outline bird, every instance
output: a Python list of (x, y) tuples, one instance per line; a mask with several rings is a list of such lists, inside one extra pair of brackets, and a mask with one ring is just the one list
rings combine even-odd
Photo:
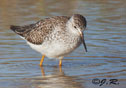
[(87, 23), (86, 19), (83, 15), (79, 14), (74, 14), (71, 16), (54, 16), (47, 18), (42, 19), (38, 21), (35, 23), (30, 24), (21, 26), (14, 25), (10, 25), (10, 29), (13, 31), (26, 41), (29, 46), (33, 49), (37, 51), (42, 54), (42, 57), (40, 61), (40, 66), (43, 66), (43, 64), (45, 56), (49, 58), (54, 58), (59, 59), (59, 66), (62, 66), (62, 59), (67, 55), (71, 53), (82, 44), (83, 44), (85, 50), (87, 53), (87, 49), (86, 44), (84, 39), (84, 35), (83, 31), (86, 29)]

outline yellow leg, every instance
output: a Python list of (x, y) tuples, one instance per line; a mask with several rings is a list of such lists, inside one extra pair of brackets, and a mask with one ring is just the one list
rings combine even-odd
[(62, 66), (62, 59), (60, 59), (59, 64), (59, 66)]
[(43, 55), (40, 62), (40, 66), (42, 66), (44, 59), (45, 56)]

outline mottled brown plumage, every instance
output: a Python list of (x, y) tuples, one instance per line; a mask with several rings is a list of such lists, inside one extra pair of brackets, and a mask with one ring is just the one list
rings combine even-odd
[(71, 17), (63, 16), (57, 16), (55, 17), (47, 18), (43, 20), (38, 21), (37, 23), (23, 26), (12, 26), (10, 27), (11, 29), (12, 30), (16, 33), (20, 35), (26, 39), (28, 41), (34, 44), (42, 44), (42, 43), (44, 40), (48, 35), (49, 34), (52, 32), (53, 32), (53, 31), (56, 26), (60, 26), (64, 27), (66, 23), (69, 19)]

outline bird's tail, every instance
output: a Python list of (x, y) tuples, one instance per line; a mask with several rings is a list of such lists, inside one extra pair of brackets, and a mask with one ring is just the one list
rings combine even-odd
[(16, 26), (12, 25), (11, 24), (10, 29), (16, 33), (17, 34), (23, 36), (24, 32), (26, 31), (23, 27), (19, 26)]
[(15, 33), (19, 31), (20, 27), (21, 26), (17, 26), (11, 25), (10, 28), (11, 30), (15, 32)]

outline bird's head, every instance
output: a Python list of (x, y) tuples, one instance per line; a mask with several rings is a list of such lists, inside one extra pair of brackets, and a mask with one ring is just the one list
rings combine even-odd
[(72, 31), (70, 32), (74, 32), (72, 33), (79, 35), (81, 38), (83, 44), (86, 51), (87, 52), (86, 44), (85, 43), (83, 31), (86, 29), (87, 23), (86, 18), (83, 16), (79, 14), (75, 14), (71, 17), (70, 18), (67, 23), (68, 28)]

